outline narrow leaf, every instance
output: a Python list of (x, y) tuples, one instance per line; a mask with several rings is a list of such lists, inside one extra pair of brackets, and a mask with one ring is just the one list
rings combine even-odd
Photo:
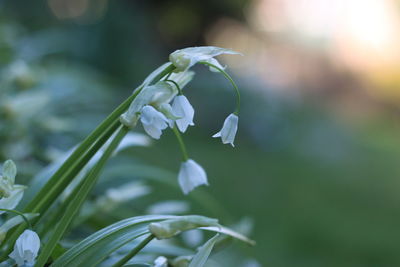
[(189, 267), (203, 267), (207, 260), (217, 240), (218, 240), (219, 234), (216, 235), (205, 243), (202, 247), (200, 247), (198, 252), (194, 257), (191, 262), (190, 261)]

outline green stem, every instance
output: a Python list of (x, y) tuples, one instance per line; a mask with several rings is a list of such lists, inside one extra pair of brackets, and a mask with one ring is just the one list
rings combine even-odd
[(176, 82), (172, 80), (167, 79), (167, 80), (164, 81), (169, 82), (170, 82), (174, 84), (178, 90), (179, 94), (178, 92), (178, 95), (183, 95), (182, 91), (180, 87), (177, 82)]
[(228, 73), (227, 73), (222, 69), (211, 63), (203, 61), (202, 61), (198, 63), (200, 63), (208, 66), (214, 68), (223, 74), (225, 78), (229, 80), (233, 87), (236, 93), (236, 108), (234, 112), (235, 115), (239, 115), (241, 99), (240, 92), (237, 86), (233, 80)]
[(174, 127), (172, 129), (178, 141), (183, 157), (184, 161), (187, 161), (189, 158), (186, 148), (185, 143), (184, 145), (183, 139), (179, 131), (176, 126), (175, 124)]
[(113, 265), (111, 266), (114, 267), (120, 267), (122, 266), (135, 256), (138, 252), (144, 248), (148, 243), (154, 239), (154, 235), (150, 234), (137, 245), (134, 249)]
[(86, 199), (89, 193), (94, 186), (105, 164), (119, 144), (123, 138), (129, 131), (129, 127), (120, 127), (120, 129), (110, 144), (107, 148), (102, 156), (87, 176), (75, 197), (70, 203), (67, 208), (51, 235), (47, 243), (42, 250), (36, 262), (35, 267), (41, 267), (45, 265), (56, 245), (63, 235), (74, 218), (77, 212), (80, 208)]
[(21, 212), (15, 210), (9, 209), (0, 208), (1, 211), (10, 212), (18, 215), (22, 217), (25, 222), (28, 226), (29, 229), (32, 229), (32, 225), (31, 224), (24, 214)]

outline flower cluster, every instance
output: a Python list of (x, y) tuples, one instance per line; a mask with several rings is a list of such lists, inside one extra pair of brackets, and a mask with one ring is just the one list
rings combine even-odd
[[(193, 77), (194, 73), (188, 69), (198, 63), (208, 65), (211, 70), (221, 72), (234, 84), (231, 78), (224, 71), (224, 67), (213, 57), (223, 54), (240, 54), (231, 50), (217, 47), (207, 46), (203, 47), (193, 47), (175, 51), (169, 57), (169, 58), (175, 69), (162, 80), (152, 85), (146, 80), (139, 89), (140, 91), (137, 96), (132, 102), (127, 112), (121, 115), (120, 120), (125, 126), (134, 127), (140, 120), (144, 129), (148, 135), (155, 139), (159, 139), (166, 128), (172, 128), (176, 134), (184, 155), (184, 162), (182, 162), (178, 177), (179, 184), (186, 195), (196, 187), (202, 185), (208, 185), (207, 175), (203, 168), (193, 160), (188, 157), (181, 137), (179, 132), (185, 133), (189, 126), (194, 126), (194, 120), (195, 111), (188, 99), (183, 93), (182, 89)], [(234, 145), (234, 141), (237, 130), (238, 120), (238, 113), (240, 101), (238, 101), (236, 111), (228, 116), (225, 121), (221, 130), (212, 137), (221, 137), (223, 143)], [(161, 71), (161, 67), (148, 76), (152, 77)], [(239, 92), (237, 97), (240, 100)]]

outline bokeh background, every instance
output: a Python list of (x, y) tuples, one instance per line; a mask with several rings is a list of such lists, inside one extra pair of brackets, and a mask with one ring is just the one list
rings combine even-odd
[[(191, 156), (206, 168), (211, 186), (200, 190), (208, 196), (199, 195), (200, 203), (210, 202), (207, 208), (191, 203), (194, 212), (220, 218), (224, 224), (232, 224), (246, 218), (255, 222), (250, 236), (258, 242), (255, 248), (239, 247), (242, 255), (226, 266), (400, 266), (400, 160), (400, 2), (395, 0), (206, 0), (202, 1), (178, 0), (72, 0), (4, 1), (0, 2), (0, 161), (11, 157), (19, 167), (18, 183), (28, 183), (32, 176), (83, 138), (155, 68), (166, 61), (173, 50), (188, 46), (212, 45), (230, 48), (245, 54), (241, 56), (220, 57), (240, 87), (243, 97), (239, 131), (234, 149), (211, 137), (221, 126), (224, 119), (234, 108), (234, 95), (227, 81), (220, 75), (208, 72), (206, 68), (196, 67), (197, 76), (186, 92), (196, 110), (195, 127), (190, 128), (185, 137)], [(172, 133), (165, 132), (161, 140), (151, 146), (129, 149), (111, 165), (121, 171), (116, 176), (126, 181), (142, 175), (122, 168), (138, 162), (162, 169), (174, 177), (179, 169), (180, 152)], [(164, 199), (182, 200), (186, 199), (179, 190), (155, 183), (152, 197), (128, 204), (106, 223), (140, 213), (148, 203)], [(103, 187), (113, 187), (105, 171)], [(101, 221), (95, 218), (87, 223), (92, 226)], [(162, 179), (162, 175), (156, 172), (149, 176)]]

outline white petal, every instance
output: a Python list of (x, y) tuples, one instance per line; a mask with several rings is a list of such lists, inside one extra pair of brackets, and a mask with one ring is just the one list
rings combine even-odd
[(212, 136), (214, 138), (221, 137), (221, 131), (217, 133)]
[(12, 160), (7, 160), (3, 165), (2, 169), (2, 173), (4, 177), (8, 178), (12, 183), (13, 184), (14, 184), (15, 178), (17, 171), (17, 170), (16, 166)]
[(150, 106), (145, 106), (142, 110), (141, 118), (140, 118), (144, 128), (147, 133), (152, 137), (156, 139), (159, 139), (162, 133), (162, 130), (168, 127), (168, 120), (165, 116), (165, 115), (155, 109), (154, 107)]
[(156, 258), (154, 262), (154, 266), (152, 267), (168, 267), (168, 262), (167, 258), (163, 256), (160, 256)]
[[(214, 65), (219, 68), (223, 70), (227, 67), (222, 66), (216, 59), (212, 58), (211, 58), (207, 60), (204, 60), (204, 61)], [(209, 68), (211, 72), (219, 72), (219, 70), (211, 66)]]
[(148, 135), (149, 135), (153, 138), (156, 139), (160, 139), (161, 133), (162, 135), (162, 130), (161, 130), (158, 128), (157, 128), (150, 124), (150, 125), (143, 124), (144, 129)]
[(40, 240), (38, 235), (34, 232), (30, 230), (25, 230), (19, 237), (15, 243), (13, 252), (8, 256), (15, 260), (18, 266), (22, 266), (26, 264), (30, 264), (30, 265), (34, 264), (36, 258), (40, 247)]
[[(4, 197), (0, 199), (0, 208), (5, 209), (14, 209), (18, 204), (22, 198), (24, 193), (24, 191), (26, 188), (26, 186), (20, 185), (14, 185), (9, 197)], [(4, 211), (0, 211), (0, 214), (4, 213)]]
[(183, 133), (186, 131), (189, 125), (193, 126), (194, 109), (188, 100), (184, 95), (179, 95), (174, 98), (174, 100), (172, 104), (172, 108), (175, 114), (181, 118), (176, 120), (176, 123), (179, 130)]
[(185, 162), (182, 163), (181, 166), (178, 176), (178, 180), (181, 188), (184, 193), (185, 194), (187, 194), (191, 191), (198, 186), (203, 185), (208, 185), (208, 182), (206, 173), (202, 167), (194, 161), (190, 159)]
[(222, 54), (241, 54), (234, 51), (228, 49), (210, 46), (203, 46), (201, 47), (192, 47), (174, 51), (169, 57), (170, 61), (174, 64), (178, 71), (184, 71), (188, 69), (200, 61), (208, 61), (209, 59)]
[(169, 80), (172, 80), (179, 84), (178, 85), (182, 90), (193, 78), (195, 73), (192, 71), (188, 71), (190, 70), (182, 72), (176, 73), (172, 73), (170, 77), (169, 76)]

